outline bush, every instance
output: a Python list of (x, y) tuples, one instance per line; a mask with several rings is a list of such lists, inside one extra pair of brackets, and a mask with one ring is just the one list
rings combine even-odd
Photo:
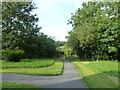
[(6, 50), (2, 50), (3, 55), (3, 59), (7, 60), (8, 61), (19, 62), (22, 58), (22, 56), (24, 52), (23, 50), (19, 49), (19, 47), (14, 48), (13, 50), (11, 50), (7, 48)]

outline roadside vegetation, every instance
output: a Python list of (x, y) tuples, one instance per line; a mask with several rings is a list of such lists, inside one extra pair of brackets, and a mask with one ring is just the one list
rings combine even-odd
[(19, 62), (9, 62), (5, 60), (2, 60), (1, 64), (2, 62), (2, 69), (7, 68), (37, 68), (49, 66), (55, 63), (55, 60), (58, 58), (50, 58), (52, 59), (48, 58), (42, 58), (38, 59), (23, 59)]
[[(57, 41), (41, 32), (42, 27), (38, 27), (37, 21), (42, 21), (38, 19), (36, 14), (30, 14), (36, 7), (33, 2), (2, 2), (2, 12), (1, 10), (2, 16), (2, 35), (0, 32), (0, 36), (2, 36), (2, 39), (0, 39), (0, 50), (2, 50), (2, 59), (1, 56), (2, 69), (0, 73), (7, 74), (15, 74), (38, 75), (61, 75), (63, 71), (63, 62), (59, 59), (53, 57), (58, 57), (62, 58), (66, 57), (66, 59), (70, 59), (71, 61), (76, 67), (81, 74), (86, 84), (90, 88), (118, 88), (118, 80), (120, 77), (118, 74), (118, 64), (120, 60), (120, 32), (119, 28), (120, 18), (119, 8), (120, 2), (85, 2), (82, 4), (82, 8), (78, 8), (76, 12), (71, 14), (71, 18), (68, 20), (68, 24), (72, 24), (72, 30), (68, 32), (68, 36), (66, 36), (67, 42), (61, 41), (63, 42)], [(3, 85), (8, 85), (9, 83), (3, 81)], [(41, 59), (35, 59), (39, 57)], [(18, 85), (15, 82), (14, 85)], [(11, 84), (10, 88), (13, 85)]]
[[(71, 54), (66, 57), (66, 59), (70, 59), (70, 60), (76, 67), (81, 74), (88, 88), (118, 88), (118, 81), (120, 82), (118, 79), (120, 79), (120, 77), (118, 74), (118, 64), (120, 60), (120, 29), (119, 31), (120, 16), (119, 12), (120, 8), (119, 9), (120, 2), (83, 2), (82, 7), (77, 9), (76, 12), (71, 14), (71, 17), (67, 23), (72, 25), (72, 30), (67, 33), (70, 35), (66, 36), (67, 40), (66, 46), (67, 45), (71, 50)], [(80, 58), (78, 59), (72, 56), (76, 55)]]
[(43, 27), (39, 27), (37, 22), (39, 21), (36, 14), (32, 14), (31, 12), (35, 9), (37, 8), (33, 2), (2, 2), (2, 12), (1, 10), (2, 16), (2, 36), (2, 40), (1, 44), (2, 46), (2, 50), (3, 56), (1, 57), (5, 60), (9, 61), (18, 62), (22, 59), (40, 58), (52, 58), (56, 56), (56, 51), (55, 40), (47, 35), (46, 35), (40, 31), (42, 28)]
[[(54, 58), (53, 60), (51, 59), (50, 59), (46, 61), (45, 60), (45, 59), (37, 61), (32, 61), (32, 63), (30, 62), (24, 62), (24, 64), (26, 64), (25, 68), (23, 64), (23, 67), (20, 67), (19, 64), (23, 62), (14, 62), (17, 64), (12, 66), (10, 63), (12, 62), (5, 62), (4, 66), (5, 65), (4, 67), (3, 65), (3, 68), (0, 72), (4, 74), (4, 73), (11, 74), (19, 74), (34, 75), (61, 75), (63, 71), (63, 63), (61, 59), (55, 59), (56, 60), (55, 63), (51, 65), (50, 64), (51, 63), (53, 63), (54, 61)], [(42, 65), (43, 64), (40, 64), (40, 65), (44, 66), (43, 65), (45, 65), (45, 67), (44, 67), (40, 68), (39, 65), (39, 62), (40, 63), (45, 63)], [(35, 62), (36, 63), (38, 63), (37, 67), (34, 67)], [(47, 68), (46, 65), (49, 65), (51, 66), (47, 66)], [(28, 61), (30, 61), (29, 59)], [(7, 65), (8, 63), (8, 67)], [(18, 67), (17, 65), (18, 63)], [(13, 65), (13, 62), (12, 63)], [(9, 67), (11, 68), (8, 68)], [(15, 68), (12, 68), (13, 67)]]
[(118, 62), (116, 61), (102, 61), (104, 60), (100, 61), (83, 61), (77, 60), (73, 60), (71, 61), (78, 70), (83, 78), (84, 81), (88, 88), (118, 88), (118, 82), (120, 78), (119, 74), (118, 73)]
[(10, 82), (0, 82), (0, 85), (2, 85), (2, 89), (3, 89), (7, 88), (5, 89), (10, 88), (39, 88), (40, 90), (44, 90), (44, 89), (40, 87), (27, 84), (22, 83)]
[(73, 28), (72, 29), (68, 34), (70, 34), (66, 37), (68, 40), (68, 46), (70, 46), (75, 53), (81, 58), (87, 60), (85, 59), (100, 60), (120, 60), (120, 29), (119, 31), (120, 16), (119, 12), (120, 8), (119, 9), (120, 2), (85, 2), (81, 5), (83, 6), (82, 8), (78, 8), (75, 13), (71, 15), (71, 17), (68, 22), (68, 23), (72, 25)]

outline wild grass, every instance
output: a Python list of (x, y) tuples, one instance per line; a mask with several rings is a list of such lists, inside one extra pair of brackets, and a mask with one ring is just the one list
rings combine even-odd
[(116, 61), (84, 61), (72, 60), (72, 62), (76, 67), (82, 76), (88, 88), (118, 88), (118, 82), (119, 80), (117, 79), (120, 79), (120, 76), (118, 74), (118, 62)]
[[(32, 75), (61, 75), (63, 71), (63, 63), (61, 59), (56, 59), (56, 62), (52, 65), (47, 67), (37, 68), (30, 68), (32, 67), (28, 68), (30, 67), (26, 68), (5, 68), (0, 71), (1, 73), (8, 74), (19, 74)], [(33, 64), (34, 66), (34, 62), (32, 62)], [(29, 64), (28, 61), (27, 63)]]

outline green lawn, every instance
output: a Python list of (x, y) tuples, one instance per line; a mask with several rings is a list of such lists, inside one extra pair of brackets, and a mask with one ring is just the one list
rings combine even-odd
[[(29, 67), (27, 68), (3, 68), (0, 72), (3, 73), (15, 74), (19, 74), (34, 75), (58, 75), (62, 74), (63, 68), (63, 63), (61, 59), (56, 59), (56, 61), (53, 65), (46, 67), (38, 68), (40, 67), (34, 68)], [(31, 65), (31, 62), (26, 62), (28, 65), (30, 63)], [(19, 63), (21, 62), (16, 62), (16, 64)], [(33, 64), (34, 66), (34, 62), (32, 62)], [(11, 61), (10, 63), (12, 63)], [(40, 61), (39, 62), (40, 64)]]
[(54, 64), (54, 63), (56, 59), (57, 58), (52, 58), (54, 59), (24, 59), (19, 62), (8, 62), (4, 60), (2, 62), (2, 66), (3, 70), (5, 68), (37, 68), (42, 67), (49, 66), (53, 64)]
[(120, 80), (120, 76), (118, 74), (118, 62), (116, 61), (86, 61), (72, 60), (71, 62), (73, 63), (81, 74), (88, 88), (118, 88), (118, 77)]
[(0, 85), (2, 85), (2, 88), (40, 88), (40, 90), (42, 90), (43, 89), (44, 90), (43, 88), (36, 86), (31, 85), (22, 83), (10, 82), (0, 82)]

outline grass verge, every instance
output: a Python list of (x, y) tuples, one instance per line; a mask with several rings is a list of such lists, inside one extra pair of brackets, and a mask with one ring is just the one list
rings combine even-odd
[(49, 58), (45, 59), (24, 59), (19, 62), (10, 62), (3, 60), (2, 63), (2, 69), (7, 68), (37, 68), (49, 66), (53, 64), (54, 64), (54, 63), (56, 59), (57, 58), (47, 59)]
[(6, 74), (19, 74), (32, 75), (61, 75), (63, 70), (63, 63), (61, 59), (57, 59), (55, 63), (52, 65), (48, 67), (40, 68), (5, 68), (0, 71), (1, 73)]
[(40, 88), (40, 90), (44, 90), (44, 89), (40, 87), (27, 84), (22, 83), (10, 82), (0, 82), (0, 86), (1, 84), (3, 89), (6, 88)]
[(118, 81), (120, 80), (118, 80), (120, 77), (118, 74), (118, 62), (114, 61), (84, 61), (72, 60), (71, 62), (74, 64), (82, 76), (88, 88), (118, 88)]

